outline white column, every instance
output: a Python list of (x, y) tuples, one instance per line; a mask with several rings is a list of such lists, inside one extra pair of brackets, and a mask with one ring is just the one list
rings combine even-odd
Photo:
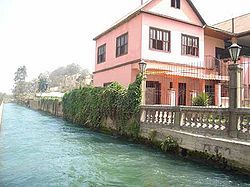
[(194, 98), (197, 97), (197, 91), (196, 90), (192, 90), (190, 93), (191, 103), (192, 104)]
[(216, 86), (216, 89), (215, 89), (217, 93), (216, 92), (216, 97), (217, 103), (216, 101), (217, 106), (221, 106), (222, 104), (221, 91), (222, 93), (221, 84), (222, 83), (218, 83), (214, 86)]
[(171, 89), (170, 91), (169, 89), (169, 102), (167, 102), (171, 105), (169, 106), (176, 106), (176, 95), (175, 90)]

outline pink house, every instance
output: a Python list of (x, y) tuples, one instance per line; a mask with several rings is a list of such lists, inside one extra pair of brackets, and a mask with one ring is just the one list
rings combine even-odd
[(94, 86), (102, 87), (116, 81), (125, 86), (134, 81), (139, 71), (138, 64), (142, 59), (147, 63), (146, 104), (188, 105), (192, 104), (192, 98), (201, 92), (206, 92), (211, 95), (213, 105), (227, 105), (227, 86), (228, 79), (227, 68), (228, 62), (222, 63), (221, 57), (228, 58), (225, 42), (230, 41), (235, 34), (215, 27), (207, 26), (199, 13), (190, 0), (149, 0), (137, 9), (126, 16), (117, 22), (107, 30), (94, 38), (96, 42), (96, 57), (94, 77)]

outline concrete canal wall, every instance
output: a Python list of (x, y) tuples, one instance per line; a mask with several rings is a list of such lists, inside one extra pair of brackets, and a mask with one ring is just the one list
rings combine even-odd
[[(142, 111), (140, 129), (139, 135), (141, 138), (148, 139), (153, 142), (163, 142), (167, 137), (171, 136), (178, 144), (181, 149), (189, 152), (207, 155), (209, 157), (213, 156), (220, 162), (226, 162), (227, 166), (235, 169), (236, 168), (250, 175), (250, 157), (249, 124), (243, 125), (239, 128), (239, 132), (237, 136), (233, 135), (233, 139), (231, 136), (231, 130), (228, 124), (229, 122), (229, 111), (222, 109), (214, 109), (188, 108), (180, 110), (180, 107), (148, 106), (143, 106)], [(29, 107), (37, 110), (47, 112), (52, 115), (62, 117), (63, 113), (61, 102), (35, 100), (31, 100), (29, 103)], [(117, 124), (108, 117), (102, 125), (107, 129), (112, 131), (116, 131)], [(204, 118), (204, 119), (195, 119), (200, 117), (199, 116)], [(241, 122), (246, 123), (246, 119)], [(152, 132), (154, 132), (154, 137), (152, 137)], [(207, 118), (205, 119), (205, 117), (207, 113)], [(203, 160), (206, 161), (207, 157)]]
[(46, 100), (36, 99), (34, 100), (29, 100), (27, 104), (28, 106), (29, 107), (35, 110), (37, 110), (41, 111), (46, 112), (57, 117), (63, 117), (63, 109), (61, 101), (55, 100)]
[(169, 136), (173, 137), (178, 143), (180, 147), (188, 151), (197, 151), (208, 155), (213, 155), (215, 159), (223, 162), (226, 161), (228, 166), (239, 169), (250, 175), (250, 109), (236, 109), (230, 110), (227, 108), (215, 108), (193, 107), (181, 107), (159, 106), (141, 106), (142, 111), (140, 129), (141, 137), (152, 139), (152, 134), (154, 134), (154, 139), (161, 142), (165, 140)]
[[(152, 131), (155, 131), (155, 139), (159, 142), (163, 142), (167, 137), (171, 136), (177, 141), (179, 146), (183, 149), (189, 151), (197, 151), (202, 153), (211, 155), (215, 156), (214, 159), (220, 159), (220, 161), (226, 160), (228, 166), (239, 169), (250, 175), (250, 142), (246, 142), (233, 139), (228, 139), (212, 137), (202, 135), (194, 134), (176, 130), (165, 128), (161, 126), (157, 125), (141, 125), (140, 129), (140, 133), (141, 137), (147, 138), (151, 138)], [(199, 155), (202, 157), (204, 155)], [(210, 156), (207, 157), (206, 159)]]
[(3, 102), (0, 104), (0, 126), (2, 123), (3, 109), (4, 105)]

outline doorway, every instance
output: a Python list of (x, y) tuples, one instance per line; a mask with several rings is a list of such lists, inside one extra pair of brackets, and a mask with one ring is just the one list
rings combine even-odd
[(151, 105), (157, 104), (161, 104), (161, 84), (157, 81), (147, 81), (146, 84), (146, 104), (153, 104)]
[(186, 83), (179, 83), (178, 86), (178, 105), (186, 106)]

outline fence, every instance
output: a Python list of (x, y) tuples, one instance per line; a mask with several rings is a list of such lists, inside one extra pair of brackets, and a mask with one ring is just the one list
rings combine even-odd
[(213, 107), (209, 108), (201, 107), (181, 107), (177, 106), (175, 107), (159, 105), (146, 105), (141, 107), (141, 125), (156, 125), (165, 128), (183, 131), (192, 133), (196, 134), (214, 136), (224, 138), (236, 138), (244, 140), (250, 140), (250, 109), (234, 109)]

